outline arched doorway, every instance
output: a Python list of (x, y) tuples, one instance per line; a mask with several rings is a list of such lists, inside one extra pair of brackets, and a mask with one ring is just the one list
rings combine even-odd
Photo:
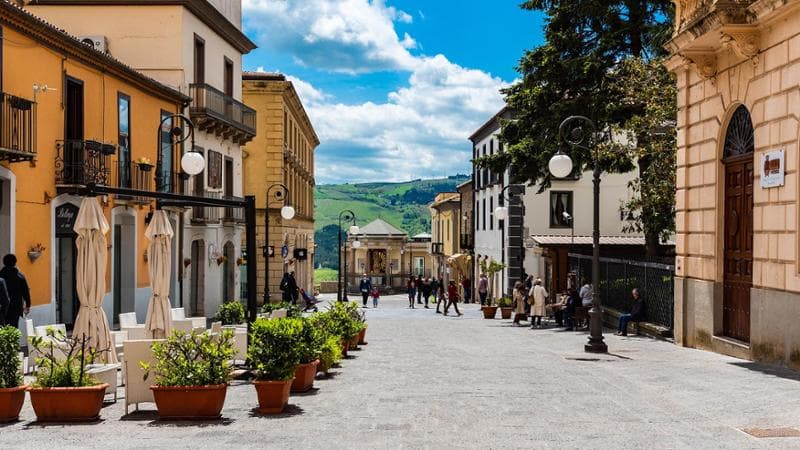
[(752, 287), (753, 247), (753, 195), (754, 173), (754, 132), (750, 114), (746, 107), (742, 105), (735, 110), (727, 127), (723, 153), (724, 173), (724, 222), (723, 311), (723, 335), (745, 342), (750, 341), (750, 292)]
[(193, 316), (204, 316), (205, 272), (205, 242), (202, 240), (196, 240), (191, 242), (191, 261), (190, 268), (191, 272), (190, 289), (189, 313)]
[(136, 285), (137, 275), (136, 271), (137, 251), (137, 244), (136, 240), (137, 232), (136, 215), (135, 210), (123, 206), (112, 209), (112, 258), (113, 276), (112, 280), (113, 310), (114, 323), (119, 323), (119, 313), (136, 312)]
[(236, 263), (235, 248), (233, 242), (227, 241), (223, 248), (223, 253), (225, 260), (223, 267), (222, 287), (223, 297), (223, 302), (228, 302), (236, 300), (237, 291), (235, 283), (235, 271)]

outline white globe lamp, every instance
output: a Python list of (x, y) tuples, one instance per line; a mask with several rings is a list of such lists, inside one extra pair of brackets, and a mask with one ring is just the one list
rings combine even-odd
[(349, 234), (352, 235), (357, 235), (360, 233), (360, 229), (358, 226), (354, 225), (349, 228)]
[(568, 176), (572, 173), (573, 163), (570, 157), (562, 152), (558, 152), (557, 154), (552, 157), (549, 163), (549, 170), (552, 175), (556, 178), (564, 178)]
[(495, 216), (497, 219), (502, 221), (507, 219), (508, 217), (508, 208), (504, 206), (500, 206), (502, 207), (497, 207), (495, 210)]
[(281, 208), (281, 217), (286, 220), (290, 220), (294, 218), (295, 216), (295, 210), (292, 206), (288, 205), (287, 205)]
[(361, 244), (359, 240), (354, 240), (352, 243), (352, 248), (357, 249), (361, 247)]
[(192, 151), (185, 153), (181, 159), (181, 167), (183, 172), (191, 176), (195, 176), (199, 174), (204, 170), (205, 166), (205, 161), (203, 156), (201, 153)]

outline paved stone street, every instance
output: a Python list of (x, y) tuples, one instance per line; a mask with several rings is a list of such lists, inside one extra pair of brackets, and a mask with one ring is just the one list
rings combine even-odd
[(800, 428), (800, 377), (789, 371), (750, 363), (707, 352), (679, 348), (670, 343), (635, 337), (606, 337), (613, 355), (596, 358), (581, 351), (586, 334), (510, 327), (510, 321), (484, 321), (475, 305), (466, 305), (465, 317), (443, 317), (425, 309), (407, 310), (404, 297), (386, 297), (378, 310), (369, 309), (368, 345), (343, 362), (330, 379), (318, 380), (313, 393), (292, 397), (287, 415), (260, 418), (252, 412), (257, 403), (253, 387), (236, 381), (229, 391), (221, 423), (159, 423), (154, 412), (140, 412), (123, 418), (123, 401), (105, 407), (101, 423), (85, 425), (37, 425), (28, 401), (19, 422), (0, 428), (0, 448), (89, 447), (114, 448), (144, 447), (171, 448), (205, 447), (362, 448), (404, 447), (535, 448), (723, 448), (800, 447), (800, 438), (754, 438), (741, 429)]

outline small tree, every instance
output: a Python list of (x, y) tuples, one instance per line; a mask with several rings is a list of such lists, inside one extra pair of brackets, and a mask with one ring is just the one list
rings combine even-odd
[(488, 260), (490, 261), (485, 260), (481, 261), (480, 266), (483, 273), (488, 277), (490, 281), (489, 292), (489, 306), (492, 306), (494, 303), (494, 297), (495, 295), (494, 288), (496, 277), (496, 275), (506, 268), (506, 265), (498, 262), (493, 259)]

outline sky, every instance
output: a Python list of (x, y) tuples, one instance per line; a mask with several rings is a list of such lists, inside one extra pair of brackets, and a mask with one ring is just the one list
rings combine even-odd
[(471, 147), (468, 137), (504, 105), (500, 90), (518, 78), (515, 67), (524, 50), (541, 44), (543, 19), (540, 14), (519, 9), (519, 0), (243, 0), (244, 31), (259, 47), (244, 58), (244, 70), (284, 73), (292, 81), (302, 100), (321, 142), (316, 151), (315, 175), (317, 184), (404, 181), (420, 178), (433, 178), (470, 172)]

